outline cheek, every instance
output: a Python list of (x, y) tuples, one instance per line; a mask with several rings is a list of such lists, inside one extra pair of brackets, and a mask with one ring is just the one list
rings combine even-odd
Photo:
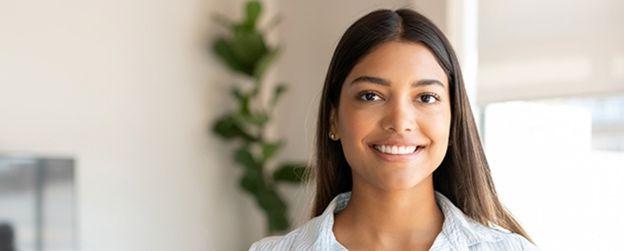
[(432, 142), (432, 152), (435, 156), (434, 159), (439, 160), (443, 158), (447, 151), (450, 133), (450, 120), (451, 118), (450, 113), (443, 112), (432, 116), (427, 124), (426, 128), (428, 136)]
[(377, 124), (377, 117), (380, 112), (370, 108), (363, 109), (353, 102), (349, 100), (344, 100), (348, 97), (342, 97), (344, 101), (340, 103), (338, 121), (338, 132), (349, 140), (362, 140), (362, 137), (369, 133)]
[(357, 141), (361, 142), (365, 136), (371, 132), (377, 124), (378, 117), (377, 119), (376, 116), (377, 113), (373, 112), (369, 109), (359, 109), (355, 106), (351, 104), (347, 104), (346, 102), (340, 105), (339, 112), (338, 131), (343, 139), (350, 141)]
[(367, 137), (375, 131), (378, 124), (378, 119), (376, 114), (372, 113), (368, 110), (359, 109), (345, 104), (345, 106), (341, 108), (339, 115), (339, 121), (337, 130), (341, 139), (340, 139), (345, 156), (348, 162), (353, 166), (358, 166), (358, 162), (367, 158), (368, 145), (365, 144)]
[(438, 115), (432, 122), (430, 128), (432, 136), (432, 137), (436, 138), (433, 140), (440, 141), (444, 141), (448, 142), (448, 138), (450, 130), (450, 117), (445, 115)]

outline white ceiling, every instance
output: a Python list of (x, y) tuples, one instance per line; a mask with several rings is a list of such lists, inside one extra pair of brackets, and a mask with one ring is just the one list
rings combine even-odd
[(561, 96), (566, 95), (584, 95), (590, 93), (601, 93), (624, 90), (624, 0), (597, 0), (593, 1), (563, 0), (540, 1), (536, 0), (480, 0), (479, 5), (479, 20), (478, 35), (479, 53), (478, 96), (481, 103), (506, 100)]
[(568, 40), (581, 40), (581, 42), (608, 42), (599, 39), (617, 39), (620, 43), (624, 37), (624, 0), (594, 0), (590, 1), (572, 0), (551, 0), (547, 1), (531, 0), (481, 0), (479, 4), (479, 44), (482, 50), (487, 54), (489, 48), (507, 48), (513, 46), (522, 46), (528, 44), (558, 42)]

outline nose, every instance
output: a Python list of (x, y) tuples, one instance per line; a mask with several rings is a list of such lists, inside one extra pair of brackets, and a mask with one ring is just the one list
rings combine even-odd
[(395, 100), (388, 103), (387, 108), (384, 112), (384, 117), (382, 121), (382, 125), (383, 129), (389, 131), (393, 131), (396, 133), (401, 134), (414, 131), (417, 125), (416, 120), (416, 110), (411, 102), (400, 100)]

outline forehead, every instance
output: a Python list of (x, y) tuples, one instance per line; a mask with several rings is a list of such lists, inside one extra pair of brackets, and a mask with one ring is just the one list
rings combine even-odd
[(348, 83), (359, 76), (364, 75), (369, 75), (388, 79), (392, 82), (408, 82), (421, 79), (436, 79), (448, 86), (446, 74), (436, 59), (435, 55), (422, 43), (415, 43), (391, 41), (381, 44), (360, 60), (351, 71), (347, 78), (345, 83)]

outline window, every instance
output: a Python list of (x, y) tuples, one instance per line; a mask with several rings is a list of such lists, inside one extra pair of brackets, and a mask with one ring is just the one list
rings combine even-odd
[(624, 133), (624, 100), (624, 96), (561, 98), (491, 103), (486, 106), (482, 118), (484, 146), (499, 195), (504, 203), (544, 250), (612, 250), (622, 246), (617, 233), (621, 233), (620, 226), (624, 224), (624, 198), (621, 193), (624, 189)]

